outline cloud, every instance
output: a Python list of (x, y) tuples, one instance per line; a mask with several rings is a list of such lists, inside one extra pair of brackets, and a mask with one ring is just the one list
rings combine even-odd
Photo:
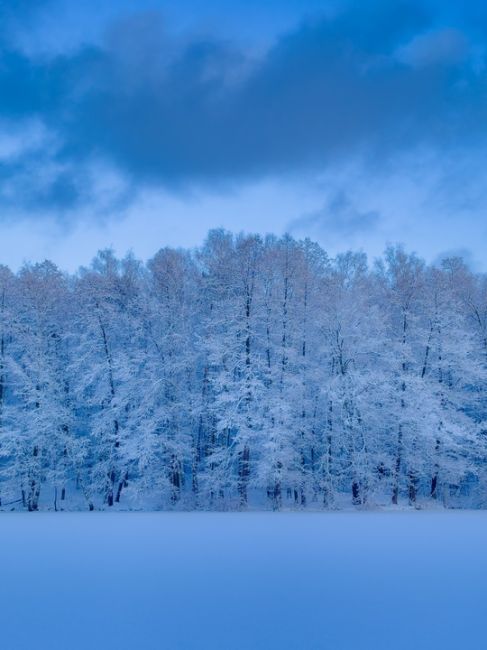
[(484, 264), (483, 266), (474, 254), (471, 249), (464, 247), (460, 247), (447, 250), (440, 253), (434, 258), (432, 263), (437, 266), (441, 266), (444, 261), (450, 258), (461, 258), (466, 265), (474, 272), (482, 272)]
[(458, 30), (454, 29), (442, 29), (417, 35), (408, 43), (400, 47), (396, 52), (396, 56), (399, 61), (413, 67), (419, 67), (441, 65), (453, 66), (464, 62), (468, 55), (468, 41), (465, 35)]
[[(262, 58), (250, 65), (244, 52), (236, 51), (230, 44), (212, 39), (191, 41), (175, 51), (162, 28), (157, 32), (157, 22), (136, 17), (124, 20), (123, 29), (112, 30), (109, 44), (91, 77), (97, 86), (84, 95), (74, 108), (77, 129), (70, 134), (79, 154), (96, 143), (101, 151), (141, 179), (168, 185), (186, 181), (207, 182), (277, 173), (327, 164), (332, 157), (366, 145), (369, 141), (388, 146), (405, 127), (404, 122), (436, 101), (429, 77), (393, 70), (393, 60), (383, 71), (366, 73), (367, 66), (379, 56), (388, 55), (399, 38), (409, 38), (426, 20), (414, 5), (400, 5), (393, 10), (381, 3), (380, 10), (365, 12), (351, 11), (335, 19), (325, 18), (316, 19), (283, 36)], [(124, 34), (127, 29), (139, 47), (127, 49)], [(404, 103), (415, 99), (418, 104), (406, 113)]]
[(0, 164), (10, 164), (38, 152), (43, 149), (52, 148), (54, 138), (53, 134), (48, 132), (44, 125), (40, 120), (33, 118), (34, 119), (7, 121), (0, 122)]
[(487, 134), (483, 108), (487, 95), (483, 76), (478, 74), (478, 52), (468, 25), (443, 24), (445, 18), (429, 3), (413, 0), (395, 3), (379, 1), (352, 3), (337, 13), (307, 20), (282, 36), (258, 58), (235, 44), (209, 35), (180, 38), (170, 34), (159, 11), (129, 15), (108, 26), (104, 42), (53, 56), (29, 56), (16, 48), (4, 33), (0, 57), (0, 146), (9, 137), (2, 123), (37, 121), (56, 141), (55, 148), (21, 148), (15, 160), (3, 162), (1, 175), (21, 197), (24, 181), (37, 166), (42, 172), (28, 193), (30, 204), (72, 215), (75, 207), (94, 198), (92, 169), (98, 165), (126, 180), (126, 197), (134, 185), (179, 189), (197, 184), (210, 187), (326, 168), (344, 159), (362, 155), (372, 174), (374, 166), (387, 166), (389, 160), (404, 151), (427, 146), (451, 156), (457, 146), (470, 142), (473, 149), (485, 148)]
[(374, 231), (382, 218), (378, 211), (372, 210), (362, 212), (356, 208), (349, 196), (342, 190), (336, 191), (321, 209), (307, 213), (291, 222), (288, 226), (289, 233), (299, 233), (313, 231), (320, 234), (320, 239), (327, 235), (337, 240), (346, 240), (351, 237)]

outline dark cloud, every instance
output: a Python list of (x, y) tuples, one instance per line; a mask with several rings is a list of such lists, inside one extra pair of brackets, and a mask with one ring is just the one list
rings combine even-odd
[(459, 258), (474, 272), (482, 272), (482, 265), (473, 253), (471, 249), (463, 247), (460, 247), (441, 252), (433, 259), (432, 263), (437, 266), (441, 266), (444, 261), (453, 258)]
[(21, 25), (28, 26), (32, 24), (43, 10), (50, 5), (51, 0), (34, 0), (31, 2), (25, 2), (25, 0), (0, 0), (0, 35), (4, 42), (10, 42), (15, 33)]
[(369, 233), (377, 228), (381, 218), (379, 212), (374, 210), (366, 211), (360, 211), (353, 203), (349, 196), (343, 191), (338, 191), (331, 198), (320, 210), (306, 214), (292, 221), (288, 226), (288, 232), (296, 233), (313, 231), (322, 235), (328, 235), (342, 239), (355, 235)]
[[(477, 148), (485, 146), (487, 88), (484, 68), (465, 20), (459, 28), (451, 17), (449, 24), (431, 3), (412, 1), (355, 3), (334, 17), (310, 19), (291, 33), (284, 34), (258, 61), (226, 42), (211, 38), (177, 42), (170, 38), (158, 13), (137, 14), (109, 27), (104, 47), (85, 47), (74, 54), (33, 59), (14, 49), (5, 37), (0, 52), (0, 115), (8, 120), (39, 119), (57, 136), (59, 144), (50, 154), (50, 161), (63, 171), (38, 197), (64, 210), (90, 197), (89, 188), (67, 177), (95, 159), (118, 168), (133, 181), (174, 187), (193, 182), (210, 183), (325, 167), (340, 158), (366, 154), (371, 164), (385, 164), (391, 154), (421, 145), (449, 151), (469, 141)], [(23, 160), (26, 167), (45, 163), (46, 152), (29, 151)], [(16, 161), (9, 172), (16, 173), (22, 162)]]
[[(398, 4), (393, 10), (384, 5), (375, 11), (351, 11), (335, 20), (317, 19), (286, 35), (249, 71), (242, 53), (236, 52), (226, 43), (209, 40), (189, 43), (179, 52), (167, 51), (164, 30), (157, 40), (152, 23), (148, 39), (148, 23), (137, 17), (130, 26), (131, 40), (148, 46), (135, 52), (136, 61), (143, 59), (149, 63), (142, 67), (119, 55), (128, 39), (121, 43), (112, 37), (102, 65), (97, 71), (97, 88), (87, 93), (75, 107), (76, 127), (70, 134), (76, 139), (79, 152), (95, 143), (119, 164), (144, 178), (167, 183), (273, 173), (327, 162), (330, 157), (379, 137), (384, 145), (404, 129), (405, 101), (422, 101), (414, 110), (421, 113), (435, 98), (436, 72), (417, 73), (392, 60), (383, 63), (381, 57), (391, 55), (396, 44), (413, 36), (414, 31), (429, 24), (415, 5)], [(123, 34), (129, 27), (125, 19)]]

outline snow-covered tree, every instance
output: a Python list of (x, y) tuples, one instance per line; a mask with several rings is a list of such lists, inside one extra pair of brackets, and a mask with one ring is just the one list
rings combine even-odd
[(400, 247), (391, 247), (370, 267), (365, 254), (348, 252), (330, 259), (321, 247), (307, 240), (230, 233), (215, 229), (197, 251), (161, 249), (146, 265), (130, 256), (118, 260), (112, 251), (101, 251), (90, 266), (69, 277), (49, 262), (25, 266), (16, 274), (0, 266), (0, 508), (122, 508), (131, 509), (336, 508), (353, 505), (487, 506), (486, 421), (487, 413), (487, 278), (473, 272), (457, 257), (432, 266)]

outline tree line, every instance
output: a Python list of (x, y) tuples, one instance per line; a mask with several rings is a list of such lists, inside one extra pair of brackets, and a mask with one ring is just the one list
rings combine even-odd
[(90, 267), (69, 276), (50, 262), (25, 265), (17, 274), (0, 266), (0, 503), (2, 509), (173, 509), (306, 508), (321, 509), (385, 505), (483, 507), (487, 505), (486, 445), (487, 275), (472, 272), (460, 258), (452, 257), (432, 266), (396, 245), (371, 265), (363, 253), (346, 252), (331, 259), (317, 243), (285, 237), (246, 235), (214, 230), (200, 248), (193, 250), (163, 248), (145, 264), (130, 256), (118, 260), (111, 250), (100, 251)]

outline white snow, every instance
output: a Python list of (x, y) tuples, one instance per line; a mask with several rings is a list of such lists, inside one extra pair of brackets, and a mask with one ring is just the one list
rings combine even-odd
[(0, 515), (0, 645), (3, 650), (284, 650), (375, 650), (479, 648), (486, 646), (487, 572), (487, 512), (314, 513), (9, 513)]

